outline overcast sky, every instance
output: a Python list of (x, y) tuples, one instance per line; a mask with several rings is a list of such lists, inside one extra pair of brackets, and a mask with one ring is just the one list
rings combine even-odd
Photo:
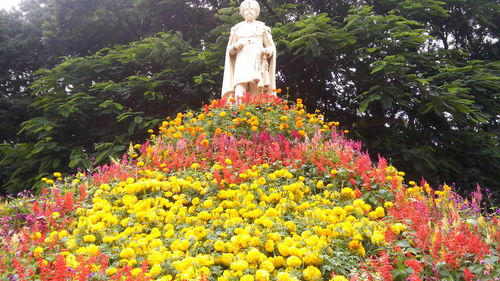
[(0, 9), (4, 9), (9, 10), (14, 6), (18, 6), (18, 4), (22, 1), (20, 0), (0, 0)]

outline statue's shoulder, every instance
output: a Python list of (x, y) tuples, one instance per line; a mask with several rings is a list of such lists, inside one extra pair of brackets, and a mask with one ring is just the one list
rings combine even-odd
[(241, 22), (235, 25), (231, 28), (231, 33), (233, 33), (237, 31), (241, 26), (245, 24), (244, 20), (243, 22)]
[(271, 28), (267, 26), (264, 22), (260, 21), (255, 21), (257, 25), (265, 31), (267, 32), (271, 32)]
[[(260, 21), (255, 21), (255, 23), (258, 27), (266, 32), (271, 32), (271, 28), (267, 26), (266, 25), (264, 22)], [(243, 25), (248, 24), (244, 21), (241, 22), (233, 26), (230, 31), (231, 33), (235, 33), (239, 28), (241, 28)]]

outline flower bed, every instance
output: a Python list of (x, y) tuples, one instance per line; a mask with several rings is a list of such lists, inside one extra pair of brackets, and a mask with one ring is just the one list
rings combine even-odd
[(175, 118), (166, 120), (147, 142), (131, 146), (127, 155), (90, 173), (63, 178), (57, 172), (52, 179), (44, 179), (46, 187), (40, 196), (28, 195), (7, 200), (0, 205), (3, 236), (0, 241), (0, 276), (5, 280), (342, 280), (491, 280), (500, 275), (498, 263), (499, 221), (496, 215), (483, 216), (477, 209), (478, 195), (471, 202), (462, 199), (445, 185), (437, 191), (425, 183), (404, 182), (404, 173), (391, 166), (382, 158), (373, 163), (359, 143), (346, 139), (337, 122), (326, 122), (320, 114), (306, 112), (300, 100), (293, 104), (271, 96), (245, 97), (241, 104), (224, 100), (214, 101), (198, 112), (179, 113)]

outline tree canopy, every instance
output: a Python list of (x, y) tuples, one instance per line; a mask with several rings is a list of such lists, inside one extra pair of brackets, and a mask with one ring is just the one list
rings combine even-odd
[[(328, 120), (340, 121), (352, 137), (362, 140), (375, 160), (378, 153), (388, 158), (411, 179), (418, 180), (423, 176), (432, 184), (453, 183), (464, 189), (473, 189), (476, 184), (496, 190), (500, 189), (499, 114), (500, 81), (499, 26), (500, 4), (493, 0), (459, 0), (303, 1), (261, 0), (261, 20), (271, 27), (278, 50), (278, 84), (288, 98), (302, 98), (308, 107), (321, 109)], [(157, 127), (164, 119), (186, 108), (195, 108), (218, 96), (221, 84), (223, 59), (230, 27), (240, 20), (237, 1), (83, 0), (25, 0), (19, 11), (0, 12), (0, 137), (0, 183), (4, 192), (13, 192), (32, 187), (44, 176), (54, 171), (73, 172), (78, 168), (86, 169), (123, 153), (131, 143), (144, 138), (148, 129)]]

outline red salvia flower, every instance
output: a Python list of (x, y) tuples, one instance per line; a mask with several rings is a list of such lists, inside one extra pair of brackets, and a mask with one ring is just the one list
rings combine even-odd
[(471, 281), (476, 280), (477, 276), (471, 272), (467, 267), (464, 271), (464, 277), (466, 281)]

